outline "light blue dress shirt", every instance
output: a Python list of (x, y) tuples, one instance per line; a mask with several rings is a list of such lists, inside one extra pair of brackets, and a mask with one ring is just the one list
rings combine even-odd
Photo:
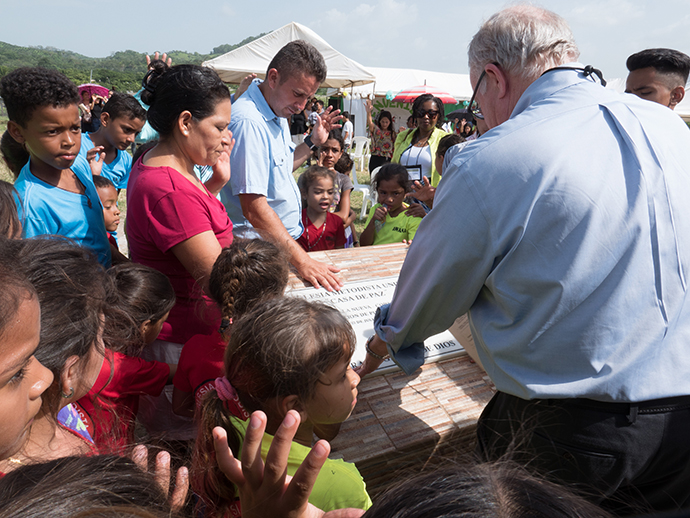
[(433, 210), (425, 217), (409, 250), (392, 303), (381, 308), (375, 330), (387, 343), (396, 361), (410, 374), (424, 361), (419, 341), (448, 328), (457, 317), (469, 311), (471, 328), (481, 361), (499, 390), (525, 399), (583, 397), (604, 401), (636, 401), (690, 394), (690, 306), (686, 280), (690, 259), (690, 131), (679, 117), (661, 105), (608, 90), (573, 70), (555, 70), (539, 78), (521, 96), (509, 120), (468, 145), (454, 157), (438, 187)]
[(93, 182), (90, 168), (87, 162), (79, 154), (70, 169), (84, 186), (86, 194), (78, 194), (47, 184), (32, 174), (29, 162), (23, 167), (14, 185), (22, 204), (18, 204), (20, 220), (23, 226), (22, 238), (27, 238), (44, 235), (61, 235), (72, 239), (81, 245), (90, 249), (96, 254), (100, 263), (107, 268), (111, 266), (111, 252), (103, 216), (103, 207)]
[(253, 82), (246, 91), (232, 106), (232, 116), (229, 128), (232, 132), (236, 142), (231, 155), (231, 179), (221, 191), (221, 199), (232, 221), (234, 234), (252, 234), (253, 227), (244, 216), (240, 205), (239, 194), (258, 194), (266, 197), (269, 206), (276, 213), (291, 236), (296, 239), (303, 233), (303, 227), (301, 221), (301, 196), (296, 182), (292, 174), (294, 159), (293, 155), (295, 146), (291, 139), (287, 119), (279, 117), (273, 112), (258, 87), (259, 82)]

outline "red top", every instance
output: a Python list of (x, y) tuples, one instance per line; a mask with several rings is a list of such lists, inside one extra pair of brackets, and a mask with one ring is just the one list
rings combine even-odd
[(307, 215), (306, 207), (302, 212), (302, 221), (305, 229), (301, 236), (297, 240), (304, 250), (309, 251), (331, 250), (337, 248), (343, 248), (346, 242), (343, 221), (340, 217), (332, 213), (327, 213), (326, 220), (324, 224), (320, 227), (315, 227)]
[(179, 361), (177, 370), (173, 379), (173, 385), (178, 389), (187, 393), (194, 393), (196, 405), (200, 407), (203, 396), (214, 387), (214, 380), (223, 374), (224, 354), (227, 344), (223, 341), (222, 336), (218, 331), (210, 335), (197, 335), (190, 339), (183, 347)]
[(160, 395), (167, 382), (170, 372), (169, 366), (165, 363), (154, 361), (148, 361), (106, 349), (106, 357), (95, 384), (87, 395), (77, 401), (76, 406), (82, 420), (98, 446), (121, 446), (133, 442), (134, 421), (139, 405), (139, 396), (143, 394), (154, 396)]
[(174, 246), (202, 232), (213, 231), (222, 248), (232, 244), (232, 224), (222, 203), (204, 188), (204, 192), (173, 168), (145, 166), (140, 158), (133, 166), (127, 188), (127, 215), (126, 228), (132, 260), (159, 270), (168, 277), (174, 289), (177, 300), (158, 338), (165, 341), (184, 343), (196, 334), (209, 334), (219, 329), (221, 318), (216, 305), (203, 294), (192, 276), (170, 250)]

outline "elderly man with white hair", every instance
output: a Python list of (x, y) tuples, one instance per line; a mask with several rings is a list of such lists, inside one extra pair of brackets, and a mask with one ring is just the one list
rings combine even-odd
[(592, 498), (618, 513), (631, 513), (637, 505), (663, 510), (690, 505), (690, 299), (687, 285), (690, 268), (690, 206), (685, 198), (690, 190), (690, 134), (682, 121), (663, 107), (603, 88), (599, 71), (578, 63), (579, 52), (567, 23), (553, 12), (520, 4), (497, 13), (484, 23), (469, 45), (470, 76), (475, 88), (474, 112), (492, 129), (453, 158), (438, 188), (433, 210), (423, 221), (407, 255), (392, 303), (379, 309), (362, 374), (373, 371), (387, 353), (409, 374), (424, 362), (422, 340), (449, 327), (461, 314), (468, 313), (479, 357), (498, 390), (478, 423), (479, 450), (488, 459), (510, 451), (512, 441), (530, 464), (568, 483), (584, 485), (597, 494)]

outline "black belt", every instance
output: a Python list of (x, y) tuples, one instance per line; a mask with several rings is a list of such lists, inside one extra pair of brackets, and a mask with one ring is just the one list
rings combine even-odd
[(606, 402), (593, 400), (585, 398), (549, 399), (543, 400), (547, 405), (554, 406), (573, 406), (601, 411), (609, 413), (628, 415), (628, 419), (631, 424), (635, 422), (635, 417), (639, 414), (649, 414), (669, 412), (679, 410), (690, 409), (690, 396), (678, 396), (635, 402)]

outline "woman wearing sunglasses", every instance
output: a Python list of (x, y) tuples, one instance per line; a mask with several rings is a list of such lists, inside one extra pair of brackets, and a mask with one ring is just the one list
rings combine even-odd
[(433, 163), (439, 141), (449, 133), (440, 129), (443, 118), (443, 104), (440, 99), (430, 94), (423, 94), (415, 99), (412, 108), (412, 113), (416, 120), (418, 127), (399, 132), (395, 142), (395, 148), (392, 160), (393, 163), (398, 163), (408, 168), (412, 179), (415, 172), (421, 171), (421, 177), (431, 178), (431, 186), (436, 187), (441, 178)]

